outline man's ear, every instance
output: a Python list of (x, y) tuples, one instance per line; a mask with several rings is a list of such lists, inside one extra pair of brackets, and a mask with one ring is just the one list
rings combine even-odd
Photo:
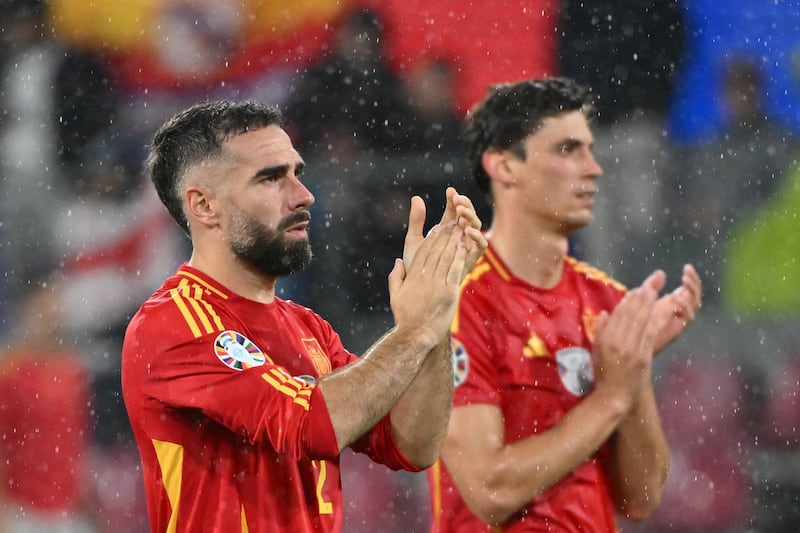
[(510, 185), (514, 180), (509, 163), (509, 158), (510, 152), (506, 150), (492, 149), (487, 149), (482, 155), (482, 163), (485, 170), (491, 180), (501, 185), (506, 186)]
[(205, 186), (197, 185), (188, 187), (185, 192), (185, 203), (188, 216), (190, 220), (190, 226), (192, 220), (209, 228), (218, 225), (221, 217), (221, 204), (212, 190)]

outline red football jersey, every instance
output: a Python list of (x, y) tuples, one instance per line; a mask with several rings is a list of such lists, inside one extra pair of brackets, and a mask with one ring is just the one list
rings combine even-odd
[[(324, 399), (315, 384), (317, 378), (357, 358), (346, 350), (329, 324), (307, 308), (278, 298), (266, 305), (237, 296), (195, 268), (183, 265), (141, 308), (128, 325), (123, 349), (122, 376), (123, 394), (141, 456), (151, 528), (155, 532), (253, 532), (257, 531), (328, 532), (341, 530), (342, 500), (337, 444)], [(391, 468), (414, 469), (395, 448), (387, 416), (353, 447)]]
[[(456, 386), (454, 407), (478, 403), (495, 404), (503, 411), (506, 443), (512, 443), (551, 428), (590, 391), (593, 384), (592, 347), (594, 328), (599, 312), (613, 309), (624, 295), (625, 288), (598, 270), (571, 257), (564, 257), (562, 281), (551, 290), (539, 289), (514, 276), (490, 245), (462, 286), (459, 309), (451, 328)], [(606, 533), (616, 530), (615, 512), (603, 466), (603, 454), (601, 450), (507, 521), (502, 527), (493, 529), (478, 518), (465, 506), (442, 461), (428, 473), (431, 488), (434, 532), (539, 531)]]
[[(41, 348), (32, 343), (28, 346), (16, 347), (0, 355), (0, 433), (3, 437), (0, 443), (0, 477), (4, 485), (3, 491), (8, 499), (41, 514), (57, 516), (80, 512), (85, 502), (90, 446), (90, 379), (79, 358), (68, 352), (41, 353)], [(15, 506), (9, 502), (8, 509)]]

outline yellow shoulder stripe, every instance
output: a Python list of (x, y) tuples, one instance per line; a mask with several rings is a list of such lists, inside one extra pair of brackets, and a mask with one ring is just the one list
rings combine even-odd
[(186, 279), (182, 279), (177, 288), (170, 289), (170, 294), (195, 337), (199, 337), (205, 334), (223, 331), (222, 321), (213, 308), (204, 298), (204, 287), (190, 282)]

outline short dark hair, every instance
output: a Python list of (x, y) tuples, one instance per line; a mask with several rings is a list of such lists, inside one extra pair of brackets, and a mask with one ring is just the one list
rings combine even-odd
[(592, 119), (594, 111), (588, 89), (568, 78), (551, 77), (494, 85), (489, 88), (485, 97), (470, 110), (462, 125), (462, 136), (473, 175), (481, 191), (490, 195), (489, 177), (482, 164), (482, 154), (489, 149), (509, 150), (523, 159), (526, 157), (524, 140), (541, 126), (544, 119), (564, 112), (580, 110)]
[(197, 104), (176, 114), (161, 126), (155, 134), (147, 158), (147, 170), (161, 200), (180, 227), (189, 235), (189, 227), (182, 205), (182, 199), (178, 189), (179, 180), (190, 167), (222, 153), (222, 144), (232, 136), (274, 125), (283, 127), (283, 115), (277, 108), (252, 101), (236, 102), (222, 100)]

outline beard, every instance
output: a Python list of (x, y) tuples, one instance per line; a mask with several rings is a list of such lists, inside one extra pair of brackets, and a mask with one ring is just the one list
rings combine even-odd
[(231, 218), (231, 225), (230, 248), (238, 258), (251, 264), (264, 273), (274, 276), (284, 276), (302, 270), (309, 264), (312, 258), (310, 243), (307, 239), (288, 239), (283, 233), (290, 227), (298, 223), (310, 220), (310, 215), (308, 211), (303, 211), (289, 215), (283, 219), (274, 230), (265, 226), (255, 218), (237, 211)]

